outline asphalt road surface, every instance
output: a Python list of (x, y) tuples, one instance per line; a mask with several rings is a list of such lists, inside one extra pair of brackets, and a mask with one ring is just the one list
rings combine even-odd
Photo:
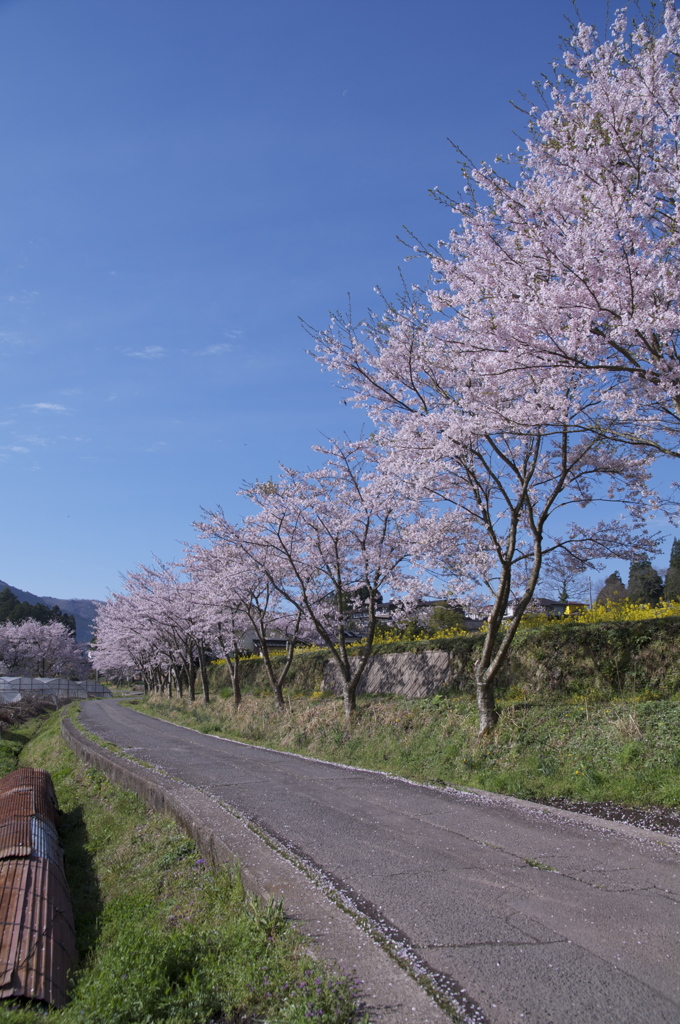
[(462, 988), (494, 1024), (680, 1024), (680, 843), (622, 825), (616, 830), (599, 821), (497, 798), (415, 785), (399, 779), (208, 736), (140, 714), (111, 700), (82, 703), (82, 724), (88, 730), (236, 809), (291, 849), (305, 857), (353, 895), (366, 913), (402, 935), (421, 961)]

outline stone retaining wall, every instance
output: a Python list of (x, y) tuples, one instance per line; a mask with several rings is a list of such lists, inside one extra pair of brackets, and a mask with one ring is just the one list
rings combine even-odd
[[(379, 655), (371, 657), (358, 687), (358, 693), (391, 693), (410, 698), (428, 697), (450, 684), (451, 666), (451, 654), (447, 651), (424, 651)], [(335, 661), (329, 661), (324, 668), (323, 689), (338, 694), (342, 692), (340, 671)], [(351, 658), (350, 663), (356, 667), (358, 658)]]

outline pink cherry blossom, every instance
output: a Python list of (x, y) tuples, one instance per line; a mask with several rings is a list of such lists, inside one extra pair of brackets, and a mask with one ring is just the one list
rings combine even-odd
[(90, 667), (84, 656), (83, 650), (67, 627), (58, 622), (43, 624), (30, 618), (20, 623), (7, 622), (0, 625), (0, 660), (2, 671), (8, 674), (26, 674), (40, 677), (65, 675), (74, 678), (82, 678), (89, 673)]
[[(317, 332), (317, 355), (323, 366), (334, 373), (376, 422), (379, 466), (386, 492), (417, 510), (409, 538), (410, 556), (471, 602), (488, 603), (488, 631), (476, 668), (481, 733), (490, 731), (496, 722), (493, 688), (522, 616), (532, 600), (545, 560), (561, 553), (586, 568), (607, 557), (627, 557), (656, 545), (645, 529), (645, 514), (663, 504), (647, 485), (652, 459), (660, 450), (678, 454), (676, 431), (680, 424), (679, 303), (676, 190), (680, 170), (677, 123), (680, 112), (676, 63), (680, 26), (675, 10), (667, 7), (664, 32), (654, 40), (641, 27), (629, 39), (622, 14), (616, 17), (610, 40), (598, 46), (593, 32), (582, 26), (547, 97), (548, 108), (531, 112), (529, 137), (519, 154), (516, 182), (487, 165), (466, 168), (468, 198), (451, 204), (460, 222), (446, 246), (430, 257), (436, 285), (427, 291), (414, 289), (358, 323), (337, 315), (327, 331)], [(615, 518), (591, 525), (596, 505), (618, 509)]]

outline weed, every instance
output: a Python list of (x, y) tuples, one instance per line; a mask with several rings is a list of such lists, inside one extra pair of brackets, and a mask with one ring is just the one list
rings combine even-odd
[(247, 907), (251, 918), (265, 939), (271, 939), (284, 932), (286, 925), (285, 915), (282, 900), (271, 897), (265, 901), (255, 895), (251, 894), (247, 900)]

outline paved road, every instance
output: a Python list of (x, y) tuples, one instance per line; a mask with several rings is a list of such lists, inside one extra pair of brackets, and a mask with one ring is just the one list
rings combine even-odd
[(82, 724), (89, 730), (233, 807), (310, 860), (362, 900), (365, 911), (400, 931), (425, 963), (460, 984), (493, 1024), (674, 1024), (680, 1023), (680, 845), (624, 826), (617, 832), (598, 822), (492, 797), (432, 789), (385, 776), (207, 736), (141, 714), (109, 700), (82, 704)]

